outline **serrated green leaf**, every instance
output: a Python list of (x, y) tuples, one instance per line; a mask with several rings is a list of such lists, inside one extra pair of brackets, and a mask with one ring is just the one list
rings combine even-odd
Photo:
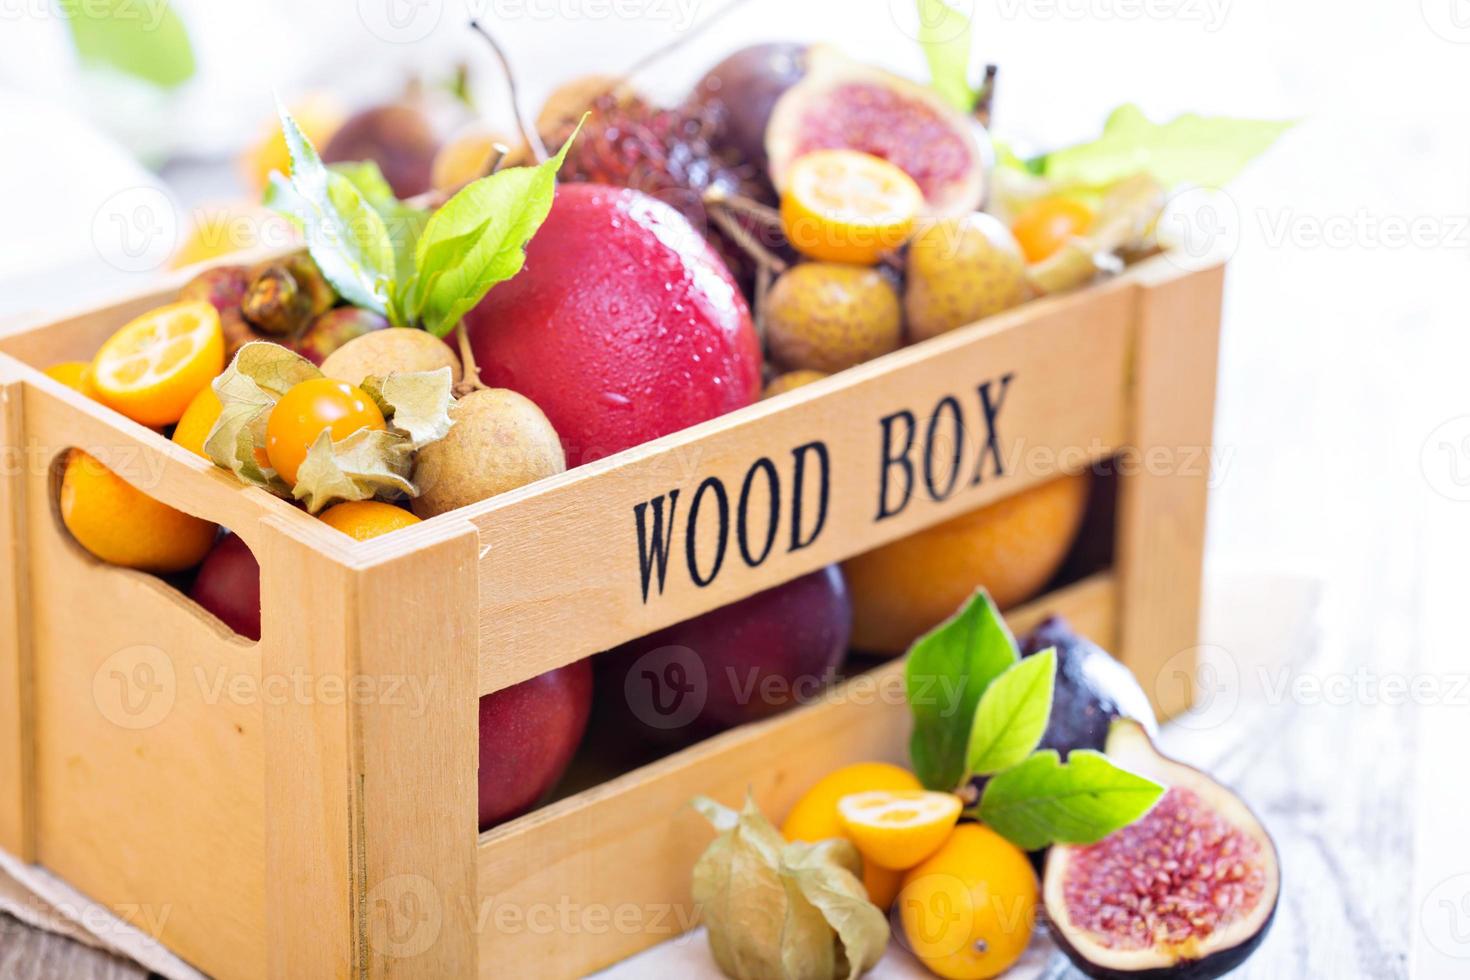
[(1056, 843), (1091, 844), (1142, 817), (1164, 793), (1164, 786), (1116, 766), (1103, 754), (1090, 750), (1073, 750), (1064, 765), (1055, 750), (1043, 750), (1032, 755), (1023, 762), (992, 777), (986, 785), (978, 809), (978, 818), (1022, 849), (1034, 850)]
[[(402, 295), (405, 285), (412, 280), (417, 243), (432, 214), (426, 209), (415, 207), (397, 199), (377, 164), (370, 161), (341, 162), (328, 165), (329, 170), (339, 174), (349, 181), (383, 220), (394, 254), (394, 275), (389, 285), (390, 301)], [(405, 325), (407, 318), (394, 319), (395, 325)]]
[(995, 773), (1019, 764), (1036, 749), (1044, 733), (1051, 713), (1056, 669), (1056, 651), (1048, 649), (1022, 659), (994, 680), (986, 690), (979, 701), (968, 743), (967, 763), (970, 774), (985, 775)]
[(166, 2), (138, 3), (127, 0), (90, 0), (85, 4), (61, 3), (79, 60), (84, 64), (108, 67), (164, 88), (175, 88), (192, 78), (197, 68), (188, 32), (181, 20)]
[(307, 511), (314, 514), (335, 502), (417, 495), (417, 491), (409, 478), (412, 466), (412, 446), (404, 435), (390, 431), (361, 428), (341, 440), (333, 441), (329, 430), (323, 430), (309, 449), (298, 470), (291, 496), (305, 504)]
[(216, 464), (231, 470), (241, 481), (260, 487), (280, 496), (289, 496), (289, 488), (273, 469), (262, 463), (266, 438), (265, 428), (268, 417), (277, 400), (295, 384), (322, 376), (320, 370), (308, 360), (278, 344), (255, 340), (242, 346), (225, 370), (211, 384), (223, 407), (204, 444), (205, 452)]
[(393, 373), (384, 378), (368, 377), (361, 386), (377, 404), (391, 428), (406, 436), (414, 450), (444, 437), (453, 425), (449, 410), (454, 401), (452, 373), (447, 366), (432, 371)]
[(378, 211), (371, 206), (350, 179), (325, 167), (310, 142), (283, 106), (278, 108), (283, 132), (292, 163), (290, 184), (295, 196), (278, 195), (278, 204), (301, 223), (309, 252), (329, 282), (352, 304), (388, 315), (389, 284), (396, 273), (396, 258), (386, 225)]
[(919, 41), (929, 67), (932, 87), (959, 111), (968, 114), (974, 111), (977, 94), (969, 79), (972, 33), (970, 18), (942, 0), (916, 0), (919, 23)]
[(915, 772), (926, 789), (952, 791), (965, 776), (966, 752), (978, 704), (989, 684), (1019, 660), (1015, 641), (986, 591), (978, 591), (954, 616), (915, 642), (909, 652), (905, 672), (906, 695), (915, 721), (910, 741), (910, 754)]
[(432, 216), (419, 239), (415, 255), (416, 276), (426, 284), (416, 293), (423, 326), (439, 337), (447, 335), (496, 283), (509, 279), (522, 269), (525, 259), (525, 246), (547, 217), (554, 199), (556, 174), (576, 136), (575, 132), (555, 157), (539, 165), (506, 169), (467, 184)]
[(1045, 154), (1036, 164), (1043, 176), (1061, 184), (1104, 185), (1144, 171), (1169, 188), (1187, 184), (1205, 187), (1221, 187), (1293, 125), (1294, 121), (1272, 121), (1184, 114), (1165, 124), (1153, 124), (1136, 105), (1128, 104), (1117, 108), (1109, 117), (1098, 140)]

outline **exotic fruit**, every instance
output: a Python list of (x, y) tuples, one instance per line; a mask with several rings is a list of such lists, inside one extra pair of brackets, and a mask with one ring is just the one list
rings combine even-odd
[(1125, 719), (1112, 723), (1106, 753), (1118, 764), (1170, 787), (1159, 801), (1142, 819), (1090, 846), (1053, 845), (1046, 863), (1043, 899), (1052, 936), (1078, 969), (1093, 978), (1183, 978), (1209, 980), (1233, 970), (1250, 955), (1264, 936), (1273, 917), (1280, 888), (1279, 859), (1272, 840), (1253, 813), (1233, 793), (1203, 773), (1159, 754), (1140, 723)]
[(483, 382), (519, 392), (540, 407), (562, 439), (570, 468), (753, 403), (761, 390), (759, 345), (746, 303), (720, 258), (676, 210), (637, 191), (585, 184), (560, 186), (548, 218), (528, 246), (525, 266), (517, 276), (499, 285), (465, 318)]
[(807, 45), (788, 42), (774, 42), (750, 46), (734, 52), (709, 71), (695, 86), (692, 102), (716, 112), (720, 124), (715, 141), (717, 146), (762, 167), (766, 164), (765, 133), (774, 106), (781, 96), (805, 76), (807, 68)]
[(1156, 731), (1156, 721), (1148, 698), (1131, 672), (1099, 646), (1074, 632), (1067, 621), (1057, 616), (1050, 616), (1020, 640), (1022, 655), (1030, 656), (1049, 648), (1056, 649), (1057, 661), (1052, 712), (1038, 748), (1055, 748), (1064, 759), (1074, 749), (1105, 750), (1112, 721), (1123, 717), (1135, 719), (1151, 734)]
[[(675, 208), (709, 239), (739, 282), (748, 283), (753, 272), (747, 254), (714, 223), (709, 215), (708, 195), (769, 199), (769, 192), (755, 166), (715, 147), (720, 124), (716, 112), (695, 103), (673, 108), (656, 107), (624, 89), (603, 92), (591, 100), (588, 116), (558, 175), (563, 181), (602, 184), (638, 190)], [(571, 134), (581, 113), (547, 136), (548, 146), (559, 147)]]
[(984, 195), (987, 174), (979, 124), (956, 111), (933, 90), (872, 67), (853, 62), (829, 48), (818, 46), (809, 50), (807, 76), (777, 100), (767, 127), (765, 144), (770, 176), (777, 190), (784, 192), (792, 163), (805, 154), (820, 149), (853, 149), (883, 158), (908, 173), (924, 192), (928, 217), (953, 217), (978, 209)]

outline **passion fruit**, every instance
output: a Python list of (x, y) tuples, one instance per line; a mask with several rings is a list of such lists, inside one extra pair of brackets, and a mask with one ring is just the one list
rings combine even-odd
[(1280, 862), (1274, 843), (1256, 816), (1234, 793), (1202, 772), (1160, 754), (1139, 721), (1122, 719), (1112, 722), (1106, 744), (1107, 755), (1121, 766), (1169, 787), (1157, 804), (1140, 820), (1092, 845), (1053, 845), (1047, 859), (1042, 892), (1047, 922), (1055, 941), (1082, 973), (1106, 980), (1173, 979), (1209, 980), (1234, 970), (1258, 947), (1273, 919), (1280, 891)]
[(764, 169), (767, 162), (765, 144), (767, 126), (777, 101), (806, 75), (808, 46), (790, 42), (773, 42), (754, 45), (736, 51), (711, 69), (696, 85), (690, 100), (716, 113), (720, 123), (717, 148), (729, 151), (742, 161)]
[(823, 149), (852, 149), (885, 159), (910, 175), (924, 192), (927, 217), (953, 217), (977, 210), (984, 196), (987, 172), (983, 130), (976, 121), (958, 112), (933, 90), (881, 70), (851, 61), (831, 48), (816, 45), (808, 51), (806, 76), (783, 94), (772, 109), (764, 140), (770, 178), (778, 191), (784, 192), (792, 162), (807, 153)]

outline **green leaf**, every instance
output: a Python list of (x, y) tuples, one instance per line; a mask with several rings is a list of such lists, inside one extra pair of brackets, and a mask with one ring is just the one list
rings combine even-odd
[(142, 3), (131, 0), (90, 0), (86, 3), (61, 3), (79, 59), (83, 64), (111, 68), (163, 88), (177, 88), (195, 75), (196, 64), (187, 28), (164, 0)]
[(997, 678), (986, 690), (980, 700), (969, 739), (967, 761), (969, 773), (982, 775), (995, 773), (1021, 763), (1035, 750), (1045, 731), (1051, 713), (1056, 667), (1056, 653), (1054, 648), (1025, 657)]
[(1031, 851), (1055, 843), (1092, 844), (1143, 816), (1164, 793), (1164, 786), (1115, 766), (1106, 756), (1091, 750), (1073, 750), (1064, 765), (1054, 749), (1034, 753), (1021, 764), (992, 776), (986, 786), (978, 808), (978, 818), (1021, 848)]
[(967, 114), (973, 112), (978, 94), (968, 81), (972, 34), (970, 19), (943, 0), (916, 0), (919, 23), (919, 40), (929, 67), (932, 87), (958, 110)]
[[(415, 207), (397, 199), (375, 161), (337, 162), (328, 166), (329, 170), (339, 174), (353, 184), (366, 201), (382, 218), (394, 252), (394, 278), (390, 286), (390, 299), (401, 293), (403, 285), (413, 278), (414, 262), (418, 241), (432, 214), (427, 209)], [(404, 325), (406, 317), (402, 321), (395, 319), (395, 325)]]
[(570, 138), (555, 157), (535, 167), (510, 168), (469, 183), (431, 217), (415, 249), (416, 276), (424, 285), (409, 289), (425, 328), (441, 338), (451, 331), (465, 314), (475, 307), (494, 284), (512, 278), (524, 266), (526, 245), (548, 215), (554, 199), (556, 174), (572, 142)]
[(934, 790), (952, 790), (964, 779), (967, 748), (978, 703), (991, 682), (1015, 664), (1018, 658), (1016, 643), (987, 593), (979, 590), (957, 614), (915, 642), (909, 652), (905, 672), (906, 695), (915, 720), (909, 750), (914, 769), (924, 787)]
[(325, 167), (307, 138), (283, 106), (278, 109), (292, 164), (290, 183), (294, 196), (275, 191), (276, 204), (302, 224), (309, 252), (329, 282), (349, 303), (387, 315), (390, 286), (397, 270), (392, 242), (383, 219), (348, 177)]
[(1221, 187), (1293, 125), (1294, 121), (1269, 121), (1185, 114), (1164, 125), (1151, 122), (1136, 105), (1128, 104), (1114, 110), (1097, 140), (1047, 154), (1035, 164), (1046, 178), (1065, 184), (1104, 185), (1142, 171), (1148, 173), (1167, 187), (1189, 184), (1205, 187)]
[(384, 378), (367, 377), (360, 387), (377, 403), (391, 428), (407, 437), (414, 450), (444, 437), (453, 425), (448, 411), (453, 402), (451, 369), (446, 366), (432, 371), (391, 373)]

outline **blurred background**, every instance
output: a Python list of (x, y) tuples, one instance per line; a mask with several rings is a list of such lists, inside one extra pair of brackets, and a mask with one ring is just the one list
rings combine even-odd
[[(1202, 706), (1177, 736), (1210, 739), (1201, 751), (1233, 775), (1272, 782), (1266, 818), (1289, 822), (1286, 875), (1314, 882), (1286, 914), (1305, 929), (1296, 974), (1463, 976), (1470, 954), (1470, 847), (1449, 826), (1470, 809), (1462, 757), (1470, 665), (1464, 630), (1465, 544), (1470, 541), (1470, 330), (1470, 107), (1470, 1), (1420, 0), (1346, 6), (1324, 0), (956, 0), (975, 23), (974, 67), (1000, 65), (993, 130), (1022, 152), (1091, 139), (1113, 107), (1132, 101), (1158, 121), (1185, 111), (1299, 121), (1203, 211), (1201, 231), (1230, 256), (1210, 527)], [(0, 0), (0, 183), (9, 195), (0, 220), (0, 317), (55, 312), (129, 289), (191, 256), (191, 229), (214, 215), (251, 213), (277, 96), (307, 125), (328, 128), (354, 109), (419, 92), (466, 121), (456, 86), (491, 131), (514, 134), (508, 89), (490, 49), (466, 24), (479, 16), (506, 49), (531, 111), (561, 81), (592, 73), (618, 74), (721, 10), (730, 0), (355, 0), (336, 3), (91, 0), (115, 12), (106, 31), (80, 25), (57, 0)], [(748, 0), (637, 80), (652, 96), (675, 100), (726, 51), (762, 39), (823, 40), (911, 77), (926, 77), (910, 0)], [(1390, 677), (1424, 693), (1390, 698)], [(1284, 952), (1262, 976), (1291, 973)], [(1346, 677), (1341, 698), (1321, 694)]]

